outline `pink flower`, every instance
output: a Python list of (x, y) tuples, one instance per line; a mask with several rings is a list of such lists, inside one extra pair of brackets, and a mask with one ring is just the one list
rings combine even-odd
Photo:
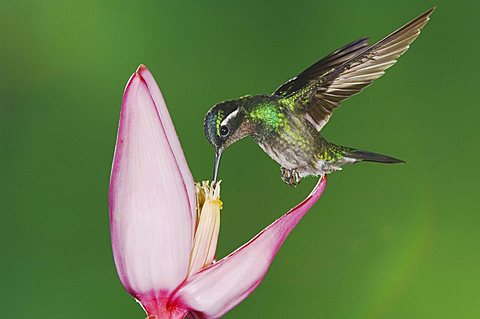
[(109, 192), (110, 219), (112, 245), (117, 272), (124, 287), (143, 307), (150, 318), (219, 318), (243, 300), (259, 285), (280, 247), (291, 231), (322, 194), (327, 180), (322, 179), (305, 200), (266, 228), (246, 244), (218, 262), (214, 260), (220, 224), (220, 184), (211, 185), (205, 182), (201, 185), (194, 183), (162, 95), (151, 73), (142, 64), (128, 82), (123, 98)]

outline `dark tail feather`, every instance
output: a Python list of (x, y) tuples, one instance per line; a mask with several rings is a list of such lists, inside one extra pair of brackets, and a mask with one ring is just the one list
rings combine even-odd
[(406, 163), (402, 160), (401, 160), (388, 156), (371, 152), (359, 150), (355, 150), (353, 149), (349, 151), (347, 156), (350, 156), (360, 161), (378, 162), (381, 163)]

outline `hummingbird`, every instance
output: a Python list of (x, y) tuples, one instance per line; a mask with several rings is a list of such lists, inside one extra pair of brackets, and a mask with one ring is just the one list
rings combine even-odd
[(299, 74), (282, 85), (271, 94), (250, 95), (217, 103), (207, 112), (204, 122), (204, 131), (208, 140), (215, 150), (213, 181), (217, 180), (220, 161), (222, 153), (226, 148), (244, 137), (251, 136), (262, 149), (266, 153), (281, 166), (281, 176), (283, 181), (293, 187), (297, 186), (304, 176), (322, 176), (340, 170), (345, 165), (363, 161), (385, 163), (403, 163), (403, 161), (389, 156), (339, 145), (326, 140), (320, 133), (329, 120), (334, 110), (340, 106), (341, 102), (358, 93), (384, 74), (385, 70), (392, 66), (418, 36), (435, 8), (432, 8), (374, 44), (368, 44), (368, 37), (356, 40), (334, 51), (309, 67)]

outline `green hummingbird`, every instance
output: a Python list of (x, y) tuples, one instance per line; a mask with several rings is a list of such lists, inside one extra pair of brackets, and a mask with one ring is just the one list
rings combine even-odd
[(205, 116), (204, 129), (206, 137), (215, 149), (213, 181), (217, 180), (218, 169), (222, 152), (230, 145), (247, 136), (251, 136), (266, 153), (281, 166), (281, 175), (284, 182), (295, 188), (304, 176), (322, 176), (341, 169), (344, 165), (365, 161), (385, 163), (401, 163), (401, 160), (388, 156), (338, 145), (327, 141), (319, 133), (329, 120), (334, 109), (338, 108), (342, 101), (359, 92), (382, 75), (387, 68), (391, 67), (417, 37), (435, 8), (432, 8), (374, 44), (369, 45), (366, 37), (350, 43), (334, 51), (279, 87), (273, 94), (251, 95), (241, 97), (237, 99), (220, 102), (212, 107)]

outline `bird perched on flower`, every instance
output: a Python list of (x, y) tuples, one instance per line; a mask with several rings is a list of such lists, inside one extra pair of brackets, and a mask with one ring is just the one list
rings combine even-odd
[(216, 180), (222, 152), (229, 146), (244, 137), (251, 136), (262, 149), (274, 160), (280, 164), (283, 181), (292, 186), (296, 186), (304, 176), (322, 176), (341, 169), (344, 165), (365, 161), (387, 163), (399, 163), (404, 161), (388, 156), (338, 145), (327, 141), (319, 133), (329, 120), (333, 112), (342, 101), (357, 93), (384, 74), (385, 70), (392, 66), (418, 36), (422, 27), (427, 23), (434, 7), (371, 46), (366, 38), (357, 40), (342, 47), (323, 58), (278, 88), (273, 94), (251, 95), (218, 103), (209, 110), (205, 118), (204, 129), (207, 138), (216, 150), (213, 179)]

